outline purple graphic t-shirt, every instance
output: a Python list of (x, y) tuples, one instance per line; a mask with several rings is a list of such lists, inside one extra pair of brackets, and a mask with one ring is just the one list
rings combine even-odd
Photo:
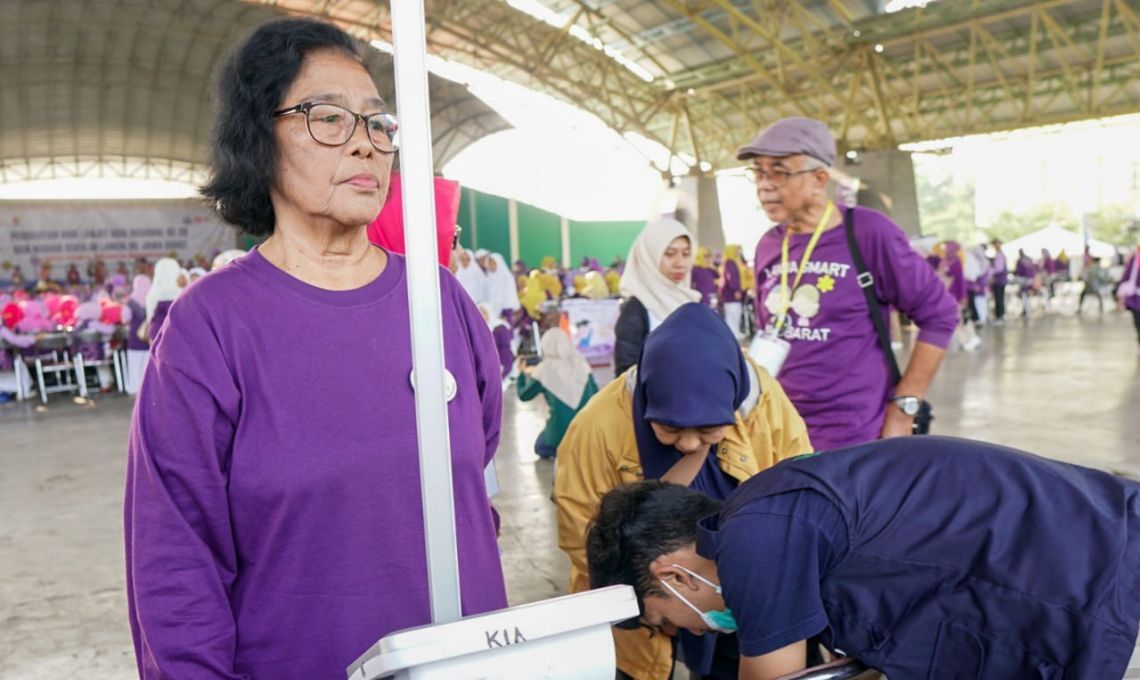
[[(837, 448), (877, 439), (881, 431), (887, 400), (893, 388), (887, 367), (854, 266), (842, 225), (823, 232), (806, 266), (799, 287), (793, 292), (788, 317), (780, 335), (791, 344), (790, 352), (777, 378), (805, 421), (817, 451)], [(866, 208), (855, 208), (855, 234), (862, 256), (875, 280), (874, 289), (883, 306), (884, 319), (890, 306), (907, 314), (921, 329), (917, 340), (946, 348), (957, 325), (957, 304), (948, 294), (942, 281), (908, 242), (905, 233), (885, 215)], [(781, 246), (787, 227), (780, 224), (761, 237), (756, 253), (757, 316), (761, 329), (773, 325), (780, 310)], [(812, 234), (792, 234), (789, 243), (789, 287), (794, 283), (797, 268)]]

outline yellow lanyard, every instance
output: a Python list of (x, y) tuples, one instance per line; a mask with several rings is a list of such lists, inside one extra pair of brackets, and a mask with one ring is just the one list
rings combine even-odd
[(821, 220), (816, 227), (800, 261), (792, 287), (789, 290), (788, 283), (789, 245), (791, 229), (787, 229), (782, 243), (781, 264), (781, 311), (777, 319), (775, 330), (778, 334), (784, 324), (794, 291), (799, 287), (804, 270), (815, 247), (821, 235), (828, 223), (835, 208), (834, 203), (829, 201)]

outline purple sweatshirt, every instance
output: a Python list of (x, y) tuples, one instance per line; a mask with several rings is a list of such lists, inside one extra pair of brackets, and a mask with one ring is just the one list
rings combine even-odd
[[(415, 417), (405, 261), (390, 253), (385, 271), (368, 285), (349, 291), (328, 291), (308, 285), (276, 268), (255, 251), (192, 285), (174, 304), (153, 350), (130, 430), (125, 508), (127, 586), (130, 621), (141, 678), (306, 679), (344, 677), (346, 667), (378, 639), (391, 631), (430, 623)], [(497, 355), (488, 327), (454, 277), (440, 274), (446, 364), (459, 388), (449, 407), (460, 576), (465, 615), (506, 607), (505, 590), (483, 472), (499, 441), (502, 400)]]
[(691, 287), (701, 293), (701, 304), (710, 305), (711, 298), (717, 291), (717, 274), (716, 270), (708, 267), (694, 266), (692, 270), (691, 281)]
[(148, 337), (152, 343), (155, 341), (164, 325), (167, 316), (172, 305), (172, 301), (161, 301), (156, 304), (153, 316), (148, 327)]
[(721, 301), (724, 303), (732, 303), (741, 302), (743, 298), (739, 267), (735, 260), (727, 260), (724, 265), (724, 272), (723, 281), (721, 287)]
[[(1136, 282), (1140, 283), (1140, 271), (1136, 271), (1140, 264), (1140, 247), (1135, 251), (1125, 266), (1120, 283), (1128, 281)], [(1140, 311), (1140, 286), (1138, 286), (1135, 292), (1130, 296), (1124, 299), (1125, 307), (1131, 310)]]
[(1022, 257), (1017, 261), (1014, 272), (1017, 277), (1028, 279), (1034, 278), (1037, 272), (1036, 266), (1033, 263), (1028, 257)]
[[(887, 401), (893, 390), (886, 360), (880, 346), (847, 244), (843, 226), (823, 232), (808, 264), (781, 334), (792, 346), (778, 379), (808, 427), (811, 440), (817, 450), (832, 449), (877, 439), (882, 427)], [(881, 301), (884, 320), (892, 306), (906, 313), (920, 328), (919, 340), (945, 349), (957, 325), (958, 307), (936, 274), (910, 245), (903, 231), (881, 213), (865, 208), (855, 208), (855, 232), (860, 251), (875, 281), (874, 290)], [(787, 226), (779, 225), (762, 236), (756, 251), (756, 268), (759, 324), (762, 329), (774, 324), (780, 298), (781, 245)], [(812, 234), (792, 234), (790, 241), (789, 286), (794, 282), (796, 269)]]
[(947, 289), (951, 296), (956, 302), (961, 303), (967, 299), (968, 295), (966, 279), (965, 278), (963, 265), (956, 254), (946, 262), (943, 274), (948, 278)]
[(512, 350), (512, 332), (508, 326), (498, 325), (492, 333), (501, 370), (501, 378), (505, 378), (511, 373), (514, 363), (514, 356)]
[(1009, 275), (1008, 266), (1006, 258), (1001, 250), (997, 248), (994, 258), (992, 259), (991, 272), (993, 284), (1002, 286), (1007, 285)]
[(131, 314), (126, 341), (126, 349), (131, 350), (140, 350), (145, 351), (149, 349), (150, 343), (138, 337), (138, 330), (145, 321), (146, 310), (145, 306), (134, 300), (128, 300), (127, 306)]

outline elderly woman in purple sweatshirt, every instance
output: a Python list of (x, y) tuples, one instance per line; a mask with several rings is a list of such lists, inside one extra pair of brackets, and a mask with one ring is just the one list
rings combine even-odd
[[(155, 343), (136, 406), (129, 443), (125, 521), (128, 604), (139, 672), (142, 678), (246, 679), (343, 677), (347, 666), (385, 633), (430, 622), (414, 403), (405, 259), (369, 243), (366, 231), (386, 196), (395, 149), (396, 120), (380, 96), (355, 41), (336, 27), (302, 18), (263, 24), (232, 55), (221, 72), (210, 182), (202, 189), (226, 221), (267, 239), (249, 254), (195, 283), (175, 302)], [(507, 601), (483, 473), (499, 440), (502, 399), (499, 364), (488, 327), (453, 275), (439, 270), (462, 608), (469, 615), (505, 607)]]

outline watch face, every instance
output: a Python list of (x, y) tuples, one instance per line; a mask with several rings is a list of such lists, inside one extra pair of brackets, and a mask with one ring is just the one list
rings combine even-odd
[(905, 415), (910, 416), (916, 416), (920, 407), (920, 400), (915, 397), (903, 397), (896, 400), (896, 402)]

